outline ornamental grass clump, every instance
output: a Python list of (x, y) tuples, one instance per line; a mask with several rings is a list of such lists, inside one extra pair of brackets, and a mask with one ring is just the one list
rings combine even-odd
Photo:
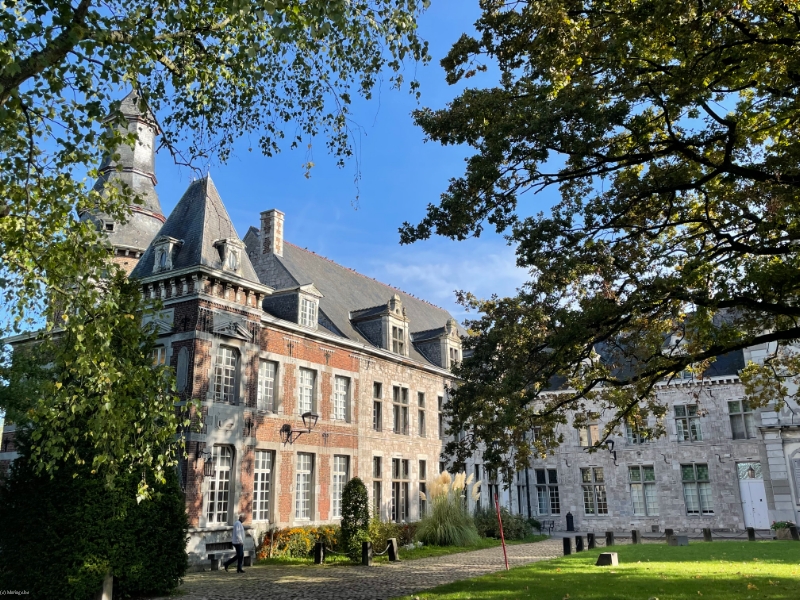
[(466, 495), (471, 485), (473, 499), (479, 492), (481, 481), (472, 482), (472, 475), (467, 478), (464, 472), (459, 473), (452, 477), (446, 470), (432, 481), (427, 499), (421, 492), (422, 499), (430, 500), (428, 513), (424, 515), (417, 528), (416, 539), (427, 545), (448, 546), (467, 546), (477, 544), (480, 538), (472, 518), (467, 509)]

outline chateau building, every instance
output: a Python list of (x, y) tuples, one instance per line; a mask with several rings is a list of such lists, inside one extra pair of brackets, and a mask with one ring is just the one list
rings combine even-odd
[[(96, 190), (125, 183), (143, 197), (126, 224), (98, 213), (82, 214), (106, 233), (116, 261), (141, 284), (144, 297), (160, 300), (164, 308), (150, 319), (160, 335), (153, 362), (174, 367), (180, 399), (197, 403), (196, 430), (187, 434), (187, 451), (179, 467), (191, 528), (188, 549), (193, 566), (208, 565), (209, 557), (229, 549), (233, 522), (243, 513), (249, 531), (246, 551), (267, 527), (335, 523), (341, 518), (341, 488), (355, 475), (366, 483), (375, 512), (385, 521), (417, 521), (425, 509), (426, 481), (439, 473), (445, 425), (441, 410), (452, 379), (450, 366), (461, 359), (463, 330), (446, 311), (335, 263), (284, 239), (285, 213), (275, 208), (262, 211), (260, 223), (239, 238), (210, 175), (192, 182), (169, 216), (163, 215), (156, 190), (154, 144), (158, 129), (131, 94), (121, 103), (131, 131), (138, 133), (138, 144), (103, 166)], [(563, 427), (565, 442), (547, 459), (536, 459), (506, 487), (490, 478), (478, 457), (467, 466), (484, 483), (479, 503), (486, 507), (494, 490), (513, 512), (555, 521), (556, 529), (565, 529), (568, 512), (579, 530), (632, 529), (718, 529), (767, 528), (772, 520), (797, 520), (800, 503), (800, 416), (793, 402), (781, 411), (748, 409), (737, 373), (751, 359), (758, 359), (765, 349), (749, 349), (718, 361), (703, 380), (679, 379), (659, 385), (658, 395), (667, 405), (667, 437), (650, 442), (629, 429), (601, 451), (588, 453), (605, 424), (602, 420), (582, 430)], [(14, 425), (6, 426), (0, 451), (0, 468), (14, 459)]]

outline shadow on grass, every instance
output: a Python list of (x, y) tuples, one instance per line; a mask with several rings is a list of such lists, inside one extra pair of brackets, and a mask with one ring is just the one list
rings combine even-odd
[(647, 600), (652, 598), (675, 600), (695, 599), (728, 600), (732, 598), (786, 600), (800, 598), (800, 544), (793, 542), (698, 542), (686, 547), (671, 547), (664, 545), (618, 546), (607, 550), (618, 552), (620, 565), (616, 567), (594, 567), (597, 555), (607, 549), (599, 549), (455, 583), (412, 596), (430, 600), (534, 598), (538, 600)]

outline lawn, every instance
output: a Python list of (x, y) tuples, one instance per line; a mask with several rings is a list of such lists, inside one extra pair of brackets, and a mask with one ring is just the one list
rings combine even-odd
[(614, 546), (621, 564), (616, 567), (594, 567), (597, 556), (604, 549), (598, 549), (447, 585), (407, 597), (423, 600), (508, 599), (534, 598), (538, 600), (674, 600), (697, 599), (708, 600), (751, 599), (796, 600), (800, 597), (800, 543), (788, 541), (766, 541), (762, 542), (693, 542), (687, 547), (672, 547), (664, 545)]
[[(411, 550), (407, 550), (401, 547), (399, 552), (401, 561), (440, 556), (497, 547), (501, 545), (500, 539), (481, 538), (477, 545), (465, 547), (445, 546), (425, 546)], [(261, 560), (256, 564), (307, 565), (313, 565), (313, 558), (276, 558)], [(325, 564), (357, 564), (351, 562), (344, 556), (332, 554), (327, 554), (325, 558)], [(547, 539), (547, 535), (532, 535), (523, 540), (507, 541), (508, 545), (537, 542)], [(374, 556), (373, 562), (378, 564), (388, 562), (388, 555)]]

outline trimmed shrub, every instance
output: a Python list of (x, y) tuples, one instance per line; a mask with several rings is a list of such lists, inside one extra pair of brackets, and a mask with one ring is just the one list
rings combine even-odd
[(323, 542), (328, 549), (337, 549), (341, 535), (340, 527), (333, 525), (294, 527), (268, 531), (264, 537), (257, 551), (257, 558), (261, 560), (272, 558), (305, 558), (311, 555), (316, 542)]
[(360, 478), (354, 477), (345, 484), (342, 494), (341, 547), (343, 551), (354, 561), (360, 561), (362, 541), (369, 541), (369, 527), (370, 521), (369, 508), (369, 499), (365, 485)]
[[(514, 540), (523, 539), (532, 533), (531, 527), (528, 520), (520, 515), (513, 515), (505, 508), (501, 506), (501, 514), (505, 539), (510, 540)], [(500, 539), (500, 533), (496, 510), (489, 508), (483, 508), (475, 511), (474, 519), (476, 527), (480, 535), (484, 537)]]
[(470, 485), (472, 476), (467, 479), (464, 473), (457, 474), (454, 479), (445, 470), (431, 483), (429, 500), (430, 504), (429, 513), (417, 524), (416, 539), (428, 545), (449, 546), (467, 546), (476, 544), (479, 540), (479, 536), (472, 519), (466, 507), (465, 496), (466, 488)]
[(375, 552), (381, 552), (387, 547), (389, 538), (397, 538), (399, 544), (402, 532), (400, 524), (389, 522), (384, 522), (377, 518), (373, 518), (370, 522), (369, 529), (369, 534), (370, 540), (373, 544), (373, 548)]
[(183, 497), (174, 471), (168, 471), (165, 485), (148, 480), (155, 493), (153, 499), (136, 504), (136, 492), (141, 475), (120, 476), (114, 488), (107, 488), (105, 478), (92, 475), (88, 469), (79, 469), (78, 477), (73, 478), (71, 469), (60, 467), (53, 476), (36, 474), (24, 455), (13, 463), (10, 474), (0, 489), (0, 589), (27, 590), (33, 599), (87, 600), (97, 594), (108, 569), (114, 574), (114, 598), (124, 598), (168, 594), (178, 586), (188, 566), (186, 547), (188, 526)]

